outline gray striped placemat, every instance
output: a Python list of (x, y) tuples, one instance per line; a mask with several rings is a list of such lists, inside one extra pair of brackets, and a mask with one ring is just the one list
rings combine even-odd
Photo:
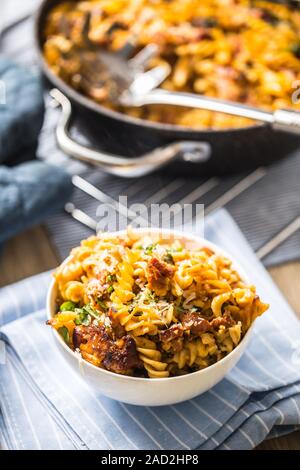
[[(242, 181), (247, 182), (254, 174), (254, 179), (259, 178), (254, 184), (237, 196), (225, 206), (238, 224), (255, 251), (281, 230), (299, 214), (300, 186), (297, 180), (300, 169), (300, 152), (267, 169), (266, 173), (263, 177), (263, 171), (258, 170), (247, 175), (222, 178), (214, 182), (210, 179), (212, 189), (192, 202), (197, 203), (204, 203), (206, 208), (210, 208), (213, 203), (219, 200), (222, 204), (222, 195), (228, 195)], [(145, 177), (136, 181), (128, 180), (122, 180), (104, 175), (94, 171), (89, 171), (84, 174), (85, 178), (107, 194), (117, 199), (119, 194), (127, 195), (129, 204), (136, 202), (163, 202), (172, 203), (179, 202), (184, 198), (188, 201), (190, 193), (194, 197), (205, 188), (208, 180), (182, 178), (172, 178), (164, 172), (158, 175)], [(61, 213), (48, 219), (48, 227), (61, 256), (65, 257), (73, 246), (77, 245), (81, 239), (90, 235), (92, 231), (71, 218), (68, 214)], [(297, 232), (263, 260), (269, 266), (296, 259), (300, 257), (300, 233)], [(74, 204), (95, 219), (99, 203), (76, 188), (73, 199)], [(280, 192), (277, 191), (280, 183)]]
[[(223, 206), (228, 210), (238, 224), (252, 246), (256, 250), (264, 244), (300, 214), (300, 149), (279, 162), (265, 169), (259, 169), (251, 173), (220, 178), (180, 178), (170, 175), (166, 171), (134, 180), (126, 180), (105, 175), (94, 169), (88, 169), (83, 165), (69, 159), (58, 150), (55, 142), (54, 131), (59, 112), (48, 106), (43, 130), (40, 137), (39, 156), (55, 164), (64, 165), (74, 174), (79, 173), (112, 197), (116, 198), (121, 194), (128, 196), (129, 203), (138, 202), (157, 203), (166, 202), (170, 204), (181, 201), (197, 203), (204, 203), (207, 211)], [(33, 45), (32, 20), (25, 20), (4, 34), (0, 46), (1, 52), (30, 67), (36, 67), (36, 63)], [(71, 218), (68, 214), (60, 213), (50, 218), (47, 223), (55, 244), (62, 258), (66, 256), (71, 248), (79, 243), (81, 239), (90, 235), (91, 231)], [(269, 266), (300, 258), (300, 232), (298, 231), (264, 259), (264, 263)], [(78, 207), (94, 218), (98, 203), (77, 189), (72, 200)]]

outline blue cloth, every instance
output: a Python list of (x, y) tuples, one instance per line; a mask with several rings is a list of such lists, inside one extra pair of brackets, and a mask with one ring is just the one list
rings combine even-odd
[(71, 177), (64, 169), (38, 161), (34, 161), (20, 164), (23, 161), (34, 159), (40, 130), (43, 122), (44, 110), (43, 90), (39, 76), (1, 56), (0, 57), (0, 162), (10, 166), (18, 162), (19, 164), (11, 168), (7, 166), (0, 166), (0, 243), (31, 226), (45, 220), (47, 216), (62, 208), (71, 195), (72, 189)]
[(12, 168), (0, 166), (0, 243), (14, 235), (37, 223), (44, 221), (47, 217), (63, 207), (65, 202), (70, 198), (73, 188), (70, 175), (62, 168), (42, 162), (36, 161), (23, 163)]
[(0, 55), (0, 162), (4, 162), (7, 164), (33, 159), (35, 155), (39, 132), (42, 126), (44, 115), (44, 108), (43, 89), (39, 75), (28, 70)]
[(257, 260), (238, 228), (228, 214), (222, 210), (206, 219), (206, 237), (221, 246), (238, 259), (258, 287), (258, 291), (264, 300), (270, 302), (272, 309), (256, 322), (252, 340), (241, 360), (225, 379), (208, 392), (192, 400), (177, 405), (155, 408), (137, 407), (116, 402), (95, 393), (77, 376), (62, 359), (53, 342), (49, 327), (45, 326), (45, 296), (51, 274), (46, 273), (2, 289), (0, 296), (1, 319), (3, 324), (1, 336), (5, 345), (6, 355), (2, 352), (2, 364), (0, 368), (1, 408), (0, 425), (3, 442), (10, 448), (23, 449), (51, 448), (104, 449), (251, 449), (266, 438), (281, 435), (297, 429), (300, 425), (300, 323), (262, 266)]

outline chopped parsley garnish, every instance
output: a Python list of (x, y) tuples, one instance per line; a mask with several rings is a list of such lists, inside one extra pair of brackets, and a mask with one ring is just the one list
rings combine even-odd
[(75, 324), (77, 325), (81, 325), (81, 324), (85, 326), (89, 326), (91, 322), (91, 315), (86, 311), (82, 309), (82, 310), (79, 314), (78, 312), (78, 316), (75, 320)]
[(146, 296), (147, 300), (154, 300), (153, 292), (152, 292), (149, 290), (148, 289)]
[(181, 247), (177, 247), (179, 248), (170, 248), (166, 250), (166, 253), (163, 259), (166, 262), (170, 264), (175, 264), (173, 256), (173, 254), (177, 252), (177, 253), (182, 251), (184, 249)]
[(101, 318), (100, 317), (100, 314), (92, 308), (90, 304), (88, 304), (84, 306), (83, 309), (93, 317), (97, 319)]
[(147, 246), (144, 251), (146, 255), (147, 254), (152, 254), (154, 249), (155, 249), (156, 245), (157, 244), (151, 244)]
[(107, 277), (107, 282), (111, 283), (116, 281), (117, 279), (115, 274), (109, 274)]
[(82, 324), (86, 326), (90, 325), (92, 317), (96, 319), (96, 320), (100, 320), (100, 314), (91, 307), (92, 306), (88, 304), (81, 308), (76, 308), (75, 311), (78, 315), (76, 319), (75, 320), (75, 324), (78, 325)]
[(107, 311), (108, 309), (107, 305), (106, 304), (103, 300), (99, 299), (97, 299), (97, 301), (98, 305), (103, 309), (101, 310)]
[(69, 332), (67, 327), (64, 326), (60, 328), (59, 327), (58, 331), (60, 335), (61, 335), (65, 342), (65, 343), (69, 344), (70, 340)]
[(110, 288), (107, 289), (107, 291), (109, 294), (113, 292), (114, 291), (114, 287), (112, 285), (108, 287)]
[(171, 250), (167, 250), (166, 254), (163, 259), (163, 260), (169, 264), (173, 264), (174, 266), (174, 261)]
[(60, 312), (70, 311), (74, 311), (77, 305), (73, 302), (71, 301), (67, 301), (63, 303), (60, 307)]
[(182, 306), (178, 305), (176, 307), (175, 305), (175, 310), (177, 314), (181, 314), (185, 312), (185, 310)]
[[(153, 302), (154, 300), (154, 295), (152, 291), (148, 288), (144, 291), (144, 295), (142, 294), (139, 295), (139, 297), (142, 296), (144, 297), (144, 301), (148, 303), (149, 302)], [(137, 299), (138, 301), (138, 297), (137, 295)]]

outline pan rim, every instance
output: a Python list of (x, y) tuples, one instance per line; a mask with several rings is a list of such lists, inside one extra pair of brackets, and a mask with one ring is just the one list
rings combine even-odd
[(210, 128), (204, 129), (196, 129), (190, 127), (151, 121), (149, 120), (133, 117), (121, 112), (112, 110), (94, 101), (90, 98), (74, 89), (66, 82), (53, 72), (44, 57), (43, 50), (43, 43), (41, 38), (41, 34), (43, 26), (43, 22), (47, 7), (51, 8), (51, 4), (55, 5), (63, 0), (43, 0), (38, 9), (35, 15), (34, 24), (35, 48), (37, 53), (39, 65), (40, 65), (44, 74), (48, 80), (74, 102), (93, 112), (107, 117), (117, 122), (136, 126), (140, 128), (144, 128), (166, 134), (175, 132), (178, 135), (192, 134), (197, 136), (205, 134), (215, 134), (219, 135), (231, 133), (235, 134), (268, 127), (267, 123), (259, 123), (247, 126), (239, 127), (230, 127), (219, 129)]

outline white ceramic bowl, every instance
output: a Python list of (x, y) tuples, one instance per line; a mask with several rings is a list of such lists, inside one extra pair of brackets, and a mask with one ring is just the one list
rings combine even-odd
[[(113, 399), (134, 405), (155, 406), (170, 405), (190, 399), (205, 392), (223, 379), (228, 372), (235, 366), (245, 350), (250, 339), (252, 326), (237, 347), (222, 360), (202, 370), (181, 376), (154, 379), (133, 377), (117, 374), (97, 367), (81, 358), (68, 347), (58, 332), (52, 329), (57, 347), (70, 366), (95, 390)], [(242, 268), (224, 251), (212, 243), (198, 236), (181, 232), (162, 229), (162, 233), (168, 236), (174, 237), (185, 242), (190, 242), (194, 245), (207, 247), (232, 260), (234, 267), (238, 272), (243, 280), (248, 283), (248, 279)], [(47, 314), (49, 320), (55, 313), (55, 300), (57, 296), (57, 287), (54, 279), (49, 288), (47, 299)], [(157, 233), (159, 229), (139, 229), (139, 233), (146, 234)], [(124, 231), (111, 233), (111, 237), (121, 235)]]

